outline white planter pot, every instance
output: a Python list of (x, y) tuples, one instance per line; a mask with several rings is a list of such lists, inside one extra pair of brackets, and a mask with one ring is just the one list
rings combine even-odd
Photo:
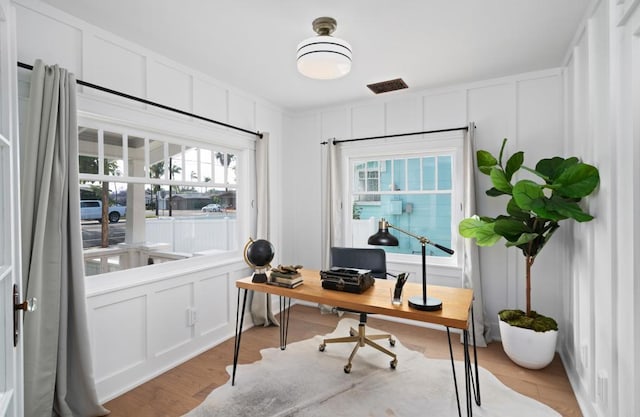
[(513, 326), (499, 319), (500, 332), (504, 351), (511, 360), (520, 366), (531, 369), (540, 369), (545, 367), (550, 364), (554, 357), (558, 331), (536, 332), (532, 330)]

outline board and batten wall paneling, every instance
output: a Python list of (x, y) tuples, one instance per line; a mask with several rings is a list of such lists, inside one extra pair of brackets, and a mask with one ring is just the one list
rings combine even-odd
[[(88, 315), (91, 331), (91, 342), (98, 395), (101, 401), (106, 401), (118, 395), (227, 339), (233, 335), (235, 323), (237, 294), (234, 281), (249, 274), (245, 263), (239, 260), (233, 264), (184, 272), (179, 260), (177, 266), (170, 263), (151, 266), (149, 274), (157, 273), (161, 279), (134, 286), (122, 286), (100, 291), (99, 279), (109, 279), (113, 274), (88, 278)], [(139, 272), (128, 270), (121, 282), (131, 281)]]
[(639, 2), (634, 0), (596, 1), (569, 52), (565, 74), (567, 98), (567, 149), (600, 168), (601, 181), (598, 191), (585, 202), (585, 207), (596, 217), (593, 222), (574, 225), (571, 249), (569, 256), (572, 277), (570, 299), (572, 307), (567, 316), (572, 322), (572, 337), (566, 341), (561, 352), (577, 397), (585, 416), (618, 416), (637, 415), (640, 405), (637, 393), (640, 386), (640, 365), (636, 355), (640, 344), (640, 285), (637, 278), (640, 262), (638, 258), (640, 223), (634, 220), (640, 208), (639, 182), (640, 178), (640, 127), (640, 19)]
[(316, 115), (285, 117), (282, 153), (282, 182), (283, 196), (281, 232), (283, 244), (282, 251), (284, 255), (282, 262), (286, 264), (300, 264), (308, 268), (321, 269), (322, 250), (321, 197), (321, 160), (322, 146), (334, 146), (319, 144), (325, 139), (321, 137), (320, 118)]
[(16, 6), (16, 28), (18, 60), (32, 66), (36, 59), (42, 59), (47, 65), (57, 64), (75, 74), (82, 74), (82, 56), (81, 52), (83, 35), (80, 29), (33, 10)]
[(115, 301), (94, 307), (91, 311), (91, 333), (94, 356), (101, 360), (94, 360), (95, 381), (99, 384), (107, 379), (143, 363), (147, 358), (147, 328), (148, 312), (146, 295), (137, 295), (130, 298), (123, 298)]
[[(514, 83), (498, 83), (471, 88), (467, 93), (467, 106), (469, 119), (478, 125), (475, 133), (476, 149), (484, 149), (497, 156), (503, 139), (508, 137), (507, 152), (510, 154), (522, 147), (515, 134), (516, 112), (516, 87)], [(522, 264), (519, 255), (513, 250), (508, 250), (501, 242), (492, 247), (479, 248), (480, 262), (486, 317), (491, 326), (491, 332), (494, 337), (499, 337), (498, 322), (498, 313), (502, 308), (515, 307), (520, 287), (517, 272)], [(477, 173), (476, 190), (477, 213), (494, 216), (504, 212), (504, 203), (497, 198), (488, 198), (484, 192), (491, 187), (491, 181), (487, 176)]]
[[(82, 79), (90, 82), (98, 83), (90, 80), (100, 80), (101, 85), (108, 88), (124, 92), (137, 97), (146, 97), (146, 80), (147, 65), (145, 57), (138, 53), (94, 34), (88, 33), (83, 36), (83, 50), (82, 56), (83, 64)], [(143, 104), (136, 102), (94, 89), (80, 86), (79, 89), (84, 93), (119, 101), (127, 105), (143, 108)]]
[(227, 90), (219, 85), (199, 77), (194, 77), (193, 82), (193, 112), (198, 115), (216, 120), (223, 121), (228, 120), (227, 95)]
[[(563, 103), (563, 87), (562, 76), (553, 76), (519, 81), (517, 84), (516, 123), (518, 144), (527, 144), (524, 159), (524, 165), (533, 168), (539, 159), (557, 156), (569, 156), (564, 154)], [(556, 232), (553, 238), (537, 257), (532, 269), (532, 308), (540, 313), (556, 318), (565, 331), (563, 320), (563, 304), (562, 282), (571, 278), (564, 275), (563, 262), (566, 257), (565, 250), (567, 242), (562, 233)], [(525, 270), (524, 257), (519, 249), (515, 251), (518, 255), (516, 269), (517, 306), (525, 306)], [(522, 171), (517, 179), (529, 178), (539, 181), (537, 177)], [(570, 223), (560, 226), (564, 230)]]
[(441, 92), (435, 94), (425, 95), (423, 99), (423, 127), (424, 131), (446, 129), (454, 127), (462, 127), (466, 125), (468, 120), (473, 121), (467, 118), (467, 102), (466, 91), (463, 89), (457, 89), (449, 92)]
[(385, 134), (385, 108), (384, 103), (373, 103), (354, 106), (351, 109), (351, 121), (350, 130), (351, 134), (350, 138), (356, 138), (374, 136)]
[[(174, 67), (170, 64), (165, 62), (161, 62), (154, 59), (147, 59), (147, 74), (146, 78), (147, 86), (147, 98), (154, 102), (166, 105), (188, 112), (192, 112), (192, 107), (193, 98), (192, 94), (193, 86), (191, 74)], [(149, 110), (160, 112), (167, 115), (178, 116), (175, 112), (157, 108), (152, 106)]]
[(421, 131), (422, 123), (421, 115), (422, 109), (422, 104), (419, 96), (408, 95), (408, 97), (400, 98), (388, 101), (385, 105), (385, 134), (398, 134)]

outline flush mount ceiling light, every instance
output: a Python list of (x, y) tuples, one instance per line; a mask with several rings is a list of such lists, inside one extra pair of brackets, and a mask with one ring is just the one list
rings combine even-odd
[(297, 54), (297, 67), (300, 73), (310, 78), (317, 79), (334, 79), (339, 78), (350, 72), (352, 53), (350, 44), (343, 40), (330, 35), (335, 31), (337, 24), (336, 20), (330, 17), (319, 17), (312, 22), (313, 30), (319, 35), (314, 37), (306, 39), (298, 45)]

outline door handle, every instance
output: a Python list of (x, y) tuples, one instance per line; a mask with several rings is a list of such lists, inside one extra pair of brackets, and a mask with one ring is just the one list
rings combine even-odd
[(20, 302), (20, 295), (18, 289), (18, 287), (15, 283), (13, 286), (13, 294), (14, 316), (14, 347), (16, 347), (18, 342), (20, 329), (20, 311), (27, 312), (32, 312), (37, 310), (37, 299), (34, 297)]

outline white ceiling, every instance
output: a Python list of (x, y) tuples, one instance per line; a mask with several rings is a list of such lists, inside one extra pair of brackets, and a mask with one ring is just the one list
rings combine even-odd
[[(416, 90), (561, 66), (570, 43), (592, 0), (323, 0), (41, 0), (72, 15), (242, 90), (259, 96), (286, 109), (295, 111), (373, 97), (366, 84), (402, 77), (410, 88)], [(302, 40), (315, 35), (311, 27), (312, 20), (321, 16), (332, 16), (339, 22), (334, 35), (347, 40), (353, 47), (353, 65), (351, 73), (341, 79), (328, 81), (311, 80), (297, 73), (295, 58), (297, 44)]]

